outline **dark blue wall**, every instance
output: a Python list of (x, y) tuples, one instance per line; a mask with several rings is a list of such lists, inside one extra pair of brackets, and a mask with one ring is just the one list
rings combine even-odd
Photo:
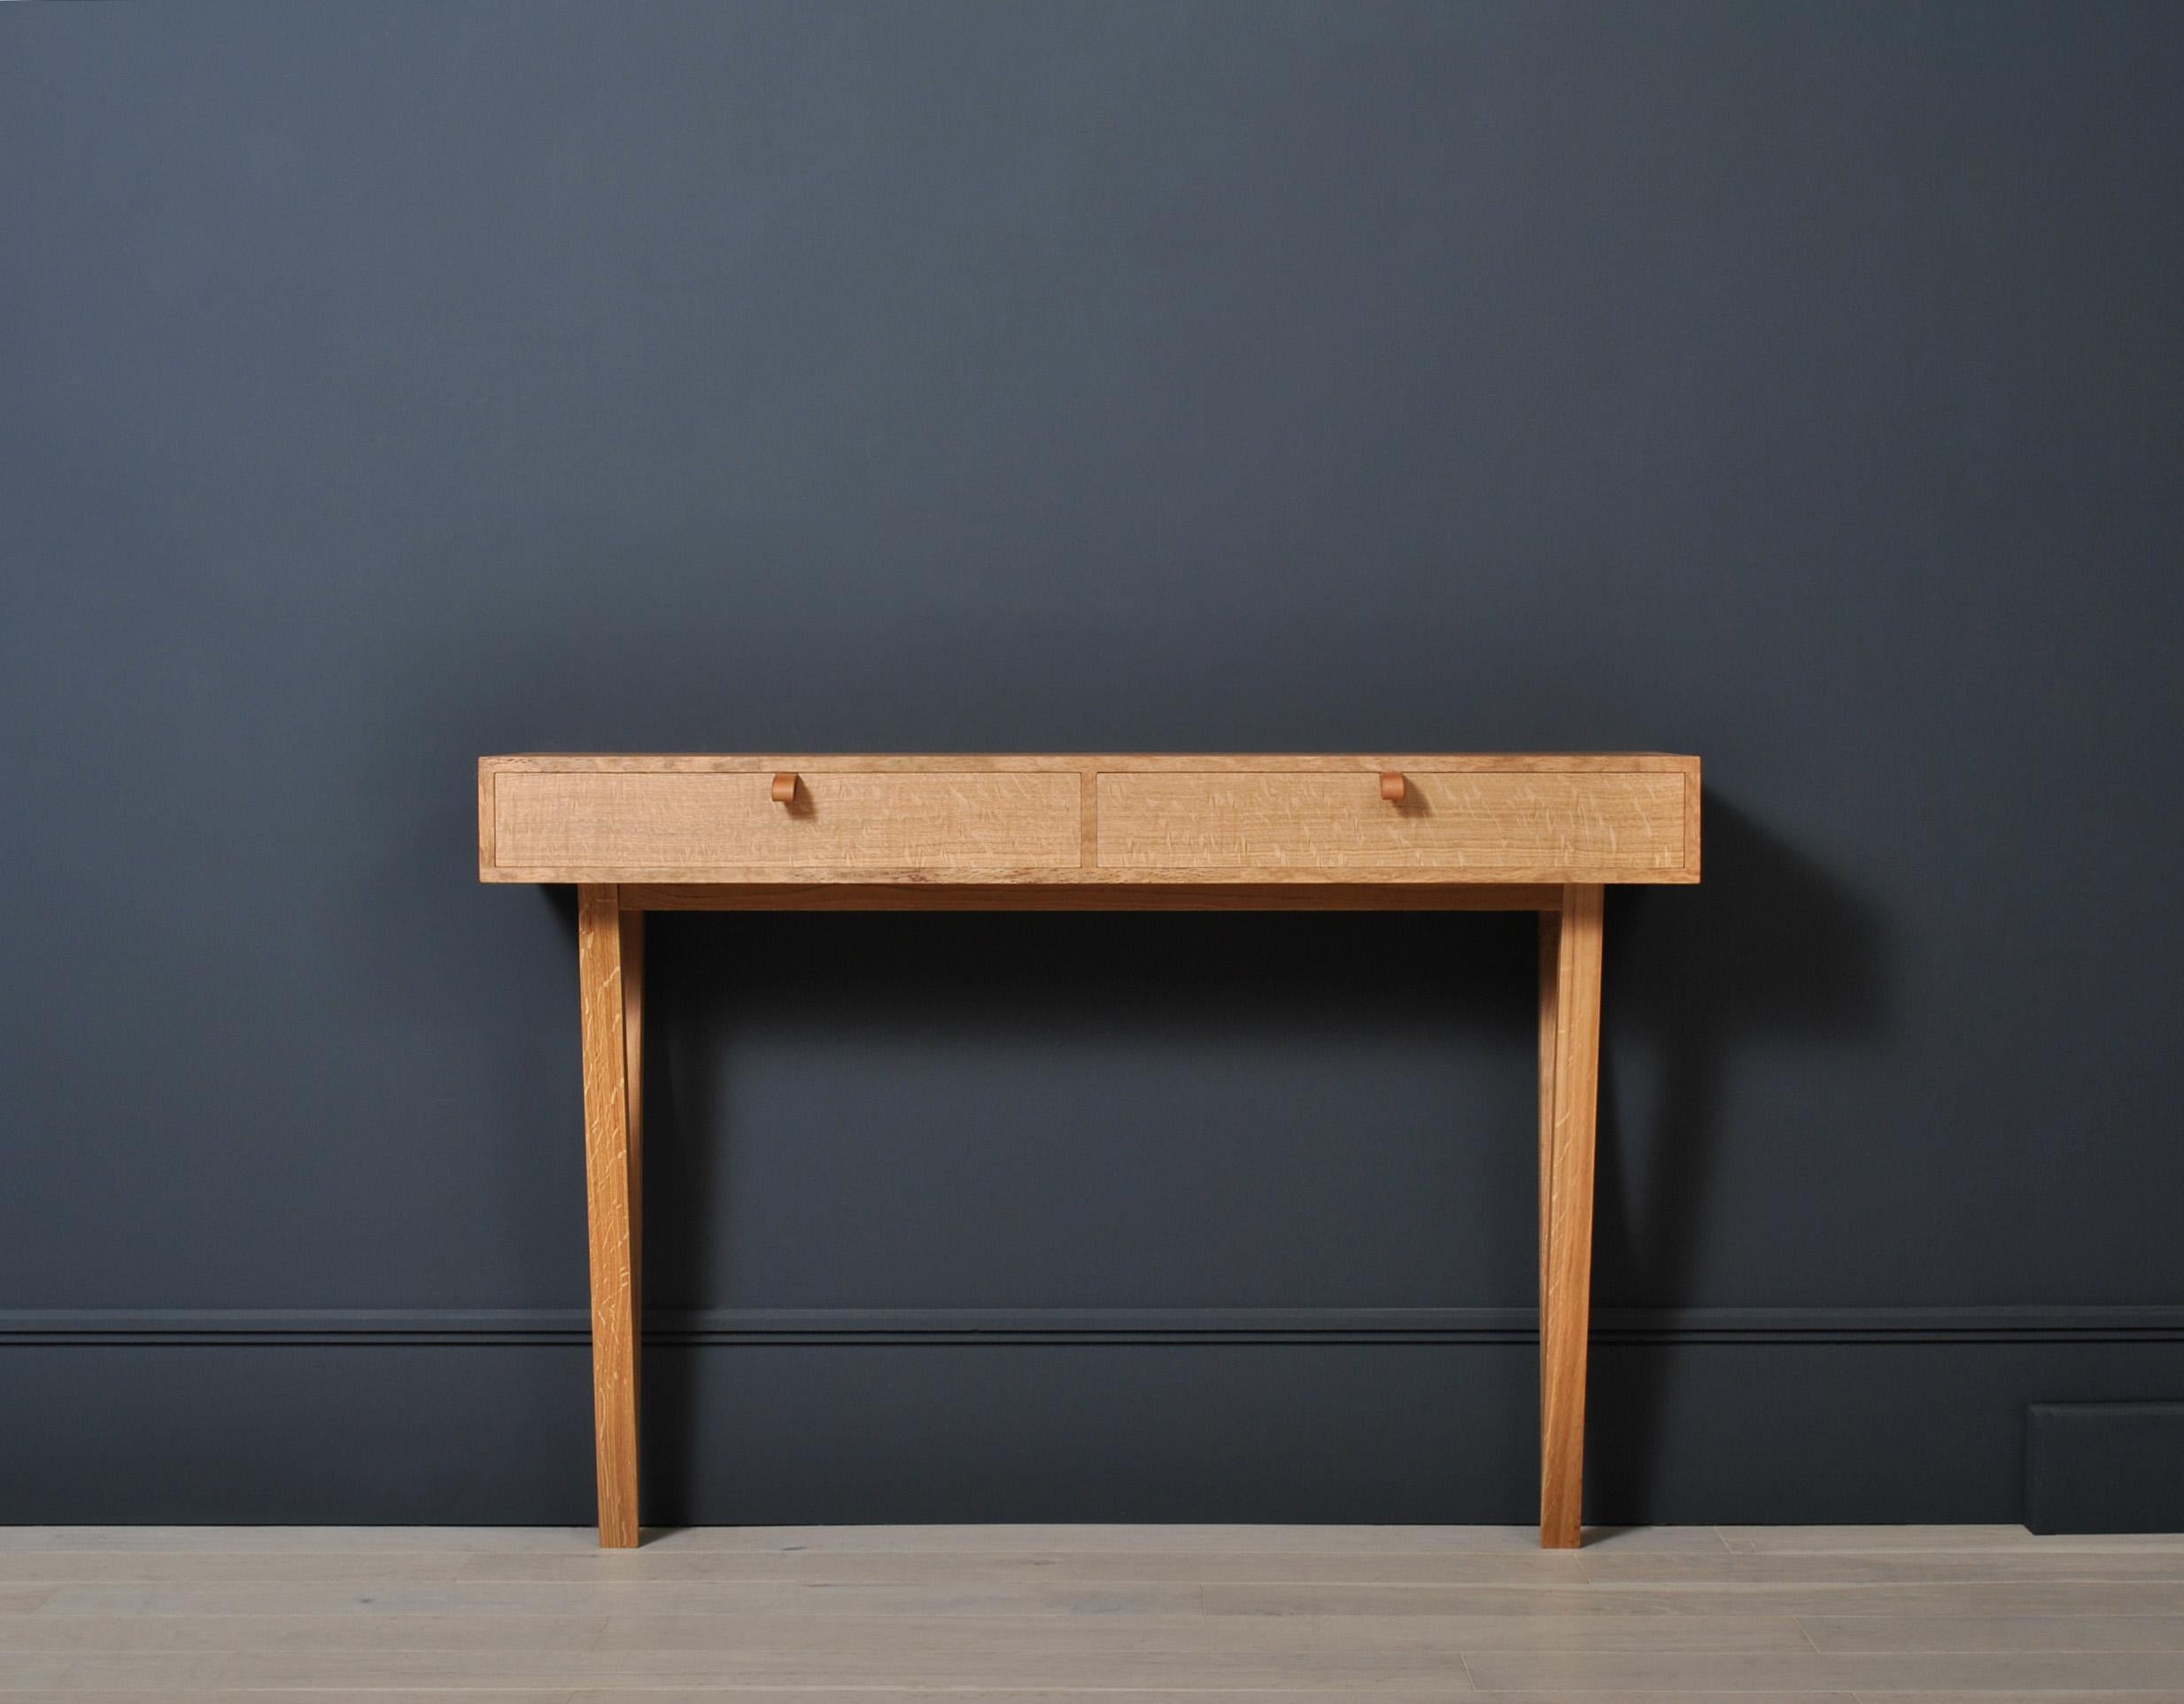
[[(2155, 4), (216, 4), (0, 7), (0, 1520), (582, 1520), (590, 1495), (573, 944), (566, 895), (475, 883), (472, 761), (507, 749), (1672, 749), (1708, 762), (1707, 885), (1611, 900), (1592, 1514), (1604, 1519), (2014, 1519), (2027, 1402), (2184, 1398), (2177, 635), (2184, 627), (2184, 10)], [(650, 1260), (653, 1514), (703, 1520), (1003, 1517), (1526, 1519), (1534, 1492), (1531, 941), (1519, 918), (669, 918), (655, 924)]]

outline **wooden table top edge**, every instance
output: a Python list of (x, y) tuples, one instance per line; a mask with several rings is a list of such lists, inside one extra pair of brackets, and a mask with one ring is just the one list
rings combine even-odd
[(522, 753), (480, 756), (480, 772), (632, 772), (792, 770), (921, 772), (973, 771), (1083, 772), (1138, 770), (1150, 771), (1325, 772), (1410, 769), (1422, 771), (1533, 772), (1680, 772), (1696, 778), (1702, 764), (1696, 755), (1657, 752), (1544, 753)]

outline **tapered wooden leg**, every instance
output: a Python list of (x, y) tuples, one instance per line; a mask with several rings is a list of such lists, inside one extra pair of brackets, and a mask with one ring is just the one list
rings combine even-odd
[(578, 889), (578, 920), (595, 1422), (600, 1543), (604, 1547), (632, 1547), (639, 1543), (637, 1396), (639, 1326), (636, 1260), (639, 1180), (631, 1112), (633, 1048), (623, 923), (615, 885), (585, 885)]
[[(1542, 981), (1542, 1447), (1541, 1545), (1550, 1548), (1575, 1547), (1581, 1543), (1585, 1387), (1587, 1360), (1602, 959), (1603, 889), (1598, 885), (1566, 886), (1560, 917), (1543, 927)], [(1547, 978), (1545, 944), (1553, 941), (1553, 975)], [(1552, 1058), (1545, 1057), (1551, 1031)]]

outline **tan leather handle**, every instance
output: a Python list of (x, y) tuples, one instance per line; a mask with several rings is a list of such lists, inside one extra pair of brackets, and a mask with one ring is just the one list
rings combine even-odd
[(773, 802), (785, 805), (793, 805), (795, 802), (799, 783), (798, 774), (792, 771), (776, 772), (771, 782), (771, 795)]
[(1406, 778), (1401, 772), (1385, 771), (1380, 774), (1380, 794), (1384, 802), (1399, 804), (1406, 801), (1407, 789)]

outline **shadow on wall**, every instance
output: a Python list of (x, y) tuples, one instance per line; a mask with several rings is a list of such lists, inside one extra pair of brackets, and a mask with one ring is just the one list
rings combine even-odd
[[(1530, 1293), (1533, 1215), (1491, 1205), (1526, 1198), (1531, 1177), (1534, 926), (1530, 914), (758, 914), (658, 918), (649, 949), (646, 1286), (657, 1328), (680, 1310), (774, 1306), (1088, 1308), (1399, 1305), (1483, 1285)], [(1025, 1419), (1041, 1440), (974, 1490), (918, 1488), (909, 1467), (859, 1464), (863, 1490), (724, 1484), (745, 1405), (727, 1407), (669, 1328), (646, 1383), (647, 1495), (656, 1519), (717, 1518), (753, 1506), (890, 1512), (881, 1518), (1081, 1519), (1305, 1506), (1263, 1466), (1222, 1506), (1201, 1485), (1168, 1505), (1150, 1486), (1234, 1412), (1178, 1414), (1161, 1442), (1129, 1441), (1127, 1414), (1159, 1405), (1142, 1357), (1114, 1356), (1108, 1455), (1077, 1460), (1101, 1422)], [(960, 1365), (888, 1329), (817, 1353), (860, 1366), (932, 1424), (935, 1409), (979, 1399), (945, 1369)], [(1219, 1385), (1223, 1349), (1192, 1335), (1162, 1354)]]
[[(1758, 1041), (1847, 1047), (1876, 1038), (1885, 1023), (1892, 980), (1886, 928), (1879, 909), (1783, 839), (1710, 790), (1705, 802), (1705, 879), (1695, 891), (1627, 890), (1610, 904), (1606, 972), (1606, 1023), (1595, 1212), (1594, 1310), (1633, 1309), (1650, 1318), (1698, 1305), (1696, 1260), (1714, 1206), (1716, 1160), (1730, 1133), (1723, 1127), (1723, 1078), (1739, 1050)], [(1609, 1522), (1655, 1518), (1677, 1349), (1672, 1335), (1641, 1325), (1594, 1362), (1592, 1411), (1614, 1422), (1588, 1428), (1587, 1518)], [(1616, 1038), (1637, 1035), (1650, 1050), (1656, 1073), (1650, 1110), (1630, 1120), (1617, 1091)]]

